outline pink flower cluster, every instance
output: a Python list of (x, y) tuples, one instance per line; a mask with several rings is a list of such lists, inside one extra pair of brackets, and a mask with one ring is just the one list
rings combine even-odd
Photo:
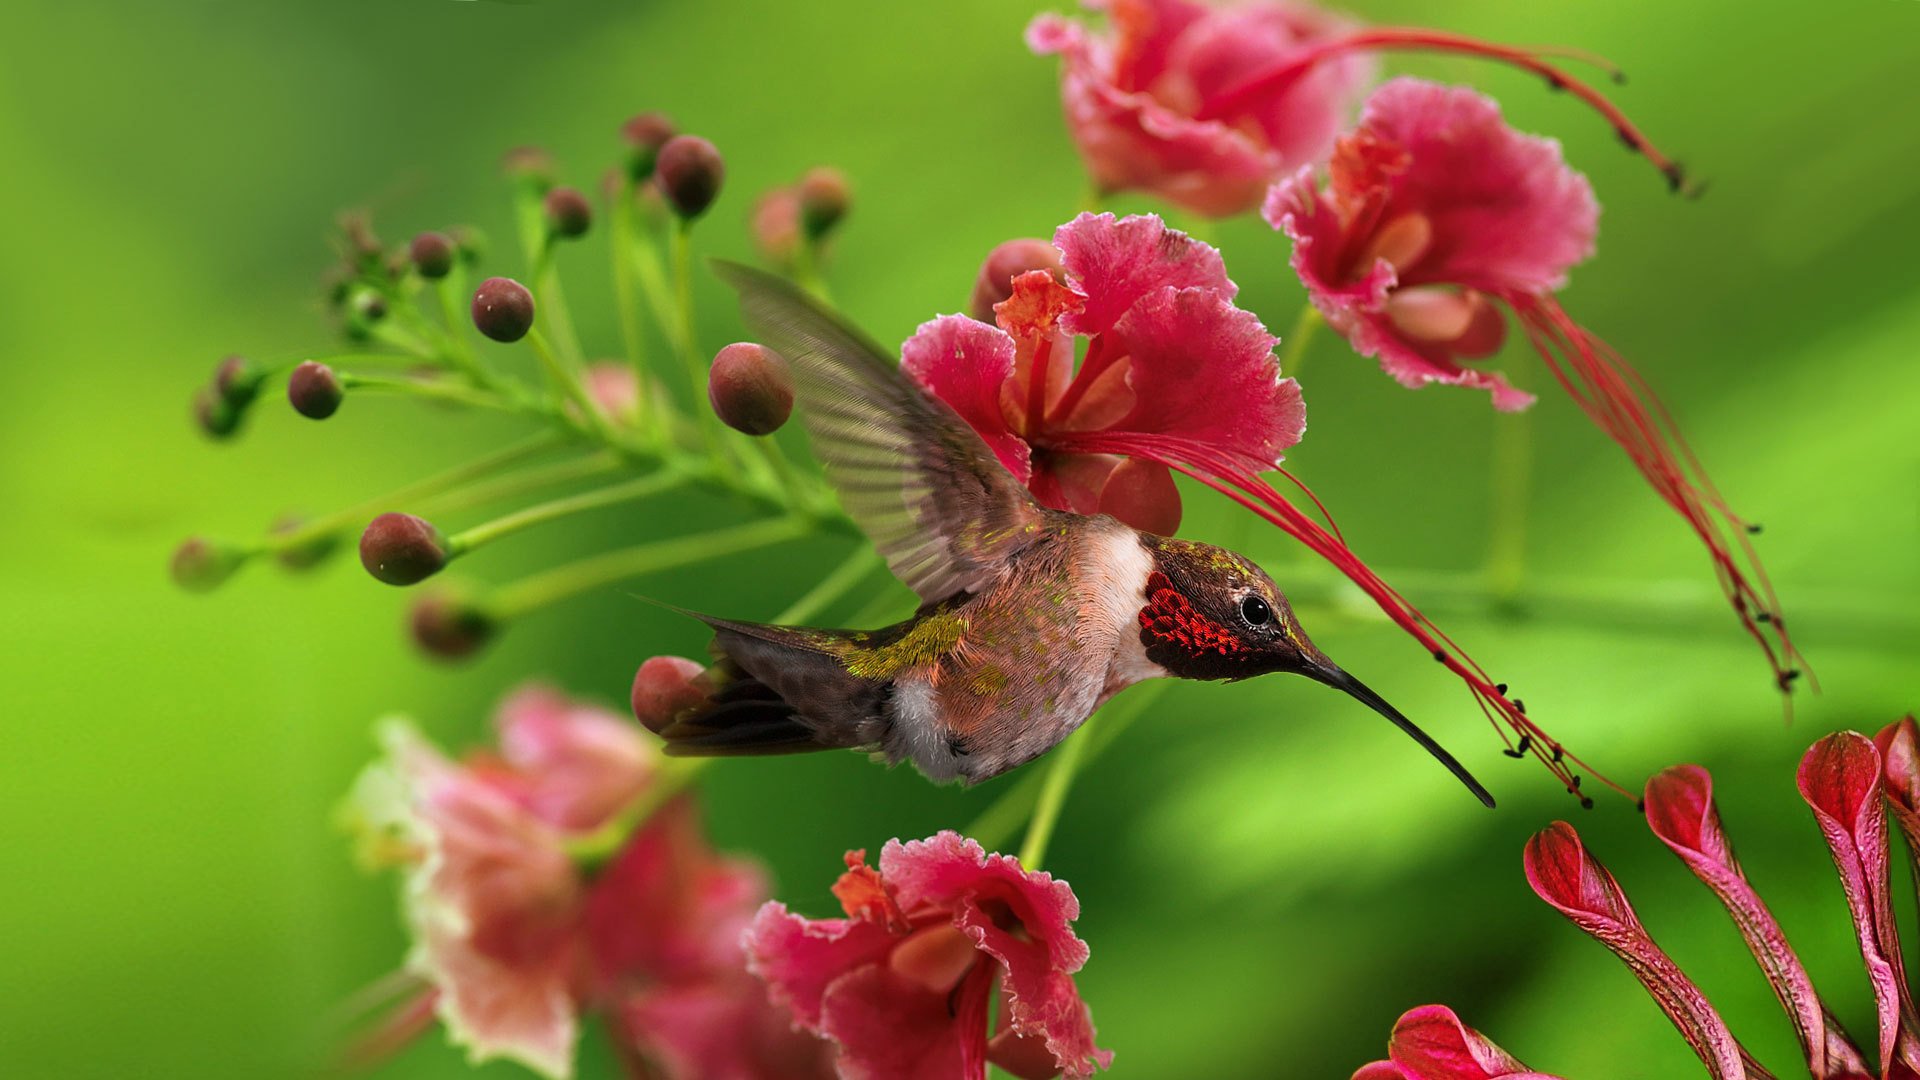
[[(1910, 715), (1871, 738), (1852, 731), (1826, 736), (1809, 749), (1798, 770), (1798, 788), (1827, 842), (1850, 914), (1876, 1007), (1877, 1037), (1872, 1047), (1877, 1070), (1819, 997), (1804, 965), (1737, 860), (1714, 800), (1711, 775), (1698, 765), (1678, 765), (1655, 775), (1645, 786), (1645, 809), (1650, 829), (1723, 904), (1794, 1028), (1811, 1075), (1822, 1080), (1920, 1079), (1920, 1023), (1908, 987), (1889, 883), (1889, 814), (1906, 837), (1910, 851), (1920, 851), (1920, 729)], [(1623, 960), (1716, 1080), (1764, 1080), (1772, 1075), (1741, 1045), (1703, 993), (1649, 934), (1618, 883), (1566, 822), (1556, 822), (1530, 839), (1524, 856), (1528, 882), (1541, 898)], [(1424, 1006), (1400, 1017), (1389, 1043), (1389, 1060), (1362, 1067), (1353, 1080), (1487, 1080), (1498, 1077), (1540, 1077), (1439, 1006)]]
[(582, 855), (658, 782), (651, 745), (636, 726), (612, 712), (574, 702), (537, 686), (516, 692), (499, 709), (497, 749), (450, 760), (400, 721), (384, 728), (387, 758), (363, 774), (348, 805), (367, 861), (404, 867), (403, 904), (414, 943), (405, 966), (425, 987), (396, 1017), (416, 1028), (430, 1007), (474, 1060), (512, 1058), (549, 1077), (570, 1076), (582, 1013), (603, 1015), (624, 1055), (674, 1077), (733, 1078), (829, 1076), (830, 1046), (793, 1030), (743, 964), (738, 939), (767, 892), (763, 873), (749, 861), (715, 855), (705, 844), (690, 797), (670, 797), (602, 858)]

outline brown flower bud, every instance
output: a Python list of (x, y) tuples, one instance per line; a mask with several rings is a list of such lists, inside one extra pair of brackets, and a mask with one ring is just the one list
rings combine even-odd
[(423, 278), (436, 280), (444, 277), (451, 272), (457, 253), (455, 241), (445, 233), (429, 231), (415, 235), (409, 246), (409, 255), (415, 268)]
[(691, 660), (672, 656), (657, 656), (648, 659), (638, 668), (631, 689), (631, 706), (635, 717), (640, 723), (656, 733), (662, 730), (680, 714), (699, 705), (707, 699), (706, 693), (694, 680), (703, 673), (704, 665)]
[(771, 434), (785, 424), (792, 412), (794, 397), (792, 377), (788, 364), (779, 354), (759, 344), (742, 342), (728, 345), (715, 356), (710, 369), (709, 384), (709, 403), (723, 423), (746, 434), (760, 436)]
[(677, 135), (661, 146), (656, 165), (656, 181), (667, 201), (682, 219), (696, 219), (709, 208), (717, 197), (724, 178), (724, 162), (714, 145), (706, 139), (690, 135)]
[(659, 151), (676, 133), (673, 122), (660, 112), (646, 112), (633, 117), (622, 125), (621, 133), (629, 148), (627, 174), (634, 181), (641, 181), (653, 175)]
[(391, 585), (406, 586), (418, 583), (443, 569), (450, 557), (449, 542), (439, 529), (425, 519), (404, 513), (389, 512), (381, 515), (368, 525), (360, 538), (359, 551), (363, 566), (376, 579)]
[(528, 333), (534, 323), (535, 305), (533, 296), (525, 286), (510, 278), (495, 277), (485, 280), (476, 291), (471, 307), (472, 318), (477, 329), (488, 338), (505, 343), (517, 342)]
[(547, 229), (551, 235), (571, 239), (585, 235), (590, 226), (592, 218), (591, 206), (585, 195), (576, 188), (563, 186), (551, 189), (543, 199), (543, 211)]
[(344, 398), (344, 389), (338, 377), (331, 368), (317, 361), (304, 361), (295, 368), (288, 378), (288, 399), (295, 411), (311, 419), (322, 420), (332, 416), (338, 409)]
[(1035, 238), (1020, 238), (1004, 242), (994, 248), (983, 264), (975, 282), (969, 305), (969, 314), (978, 321), (995, 323), (994, 305), (1010, 298), (1013, 278), (1030, 271), (1043, 270), (1051, 272), (1056, 279), (1064, 281), (1060, 252), (1048, 241)]
[(170, 573), (176, 584), (187, 591), (202, 593), (211, 591), (226, 581), (248, 559), (246, 553), (230, 545), (204, 537), (195, 536), (185, 541), (173, 552), (170, 563)]
[(838, 170), (827, 167), (817, 167), (807, 172), (798, 185), (801, 222), (809, 238), (817, 240), (828, 232), (844, 218), (850, 207), (851, 191), (846, 178)]
[(464, 659), (479, 651), (497, 632), (498, 624), (487, 612), (457, 590), (443, 588), (427, 592), (414, 603), (408, 614), (409, 634), (420, 649), (438, 659), (453, 661)]

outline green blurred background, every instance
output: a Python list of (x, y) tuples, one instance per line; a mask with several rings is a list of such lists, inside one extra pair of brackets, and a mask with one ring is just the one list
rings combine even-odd
[[(0, 1069), (13, 1076), (260, 1076), (308, 1073), (324, 1059), (333, 1005), (398, 962), (403, 946), (391, 883), (357, 875), (329, 813), (371, 751), (371, 721), (400, 710), (454, 747), (479, 739), (496, 696), (532, 675), (617, 703), (639, 658), (704, 646), (695, 625), (634, 602), (625, 588), (534, 617), (466, 668), (427, 665), (402, 640), (403, 594), (369, 580), (348, 556), (305, 578), (254, 566), (218, 595), (184, 596), (165, 580), (167, 552), (189, 532), (249, 536), (283, 509), (339, 507), (497, 444), (512, 425), (392, 400), (355, 401), (323, 426), (267, 401), (239, 442), (211, 446), (186, 421), (188, 395), (226, 351), (272, 360), (331, 351), (315, 291), (334, 212), (369, 205), (388, 239), (467, 220), (491, 230), (500, 272), (515, 272), (497, 155), (522, 142), (549, 146), (583, 187), (617, 156), (616, 125), (635, 110), (662, 108), (727, 154), (728, 189), (697, 240), (702, 251), (743, 257), (750, 196), (825, 161), (853, 176), (859, 196), (829, 271), (840, 304), (886, 342), (963, 303), (979, 258), (1001, 238), (1045, 234), (1077, 208), (1083, 180), (1058, 116), (1055, 68), (1020, 45), (1032, 0), (927, 4), (52, 3), (14, 2), (0, 38), (0, 145), (6, 149), (0, 332), (0, 638), (6, 663)], [(1395, 61), (1390, 68), (1474, 83), (1499, 96), (1519, 127), (1557, 134), (1606, 204), (1600, 257), (1577, 271), (1565, 303), (1652, 376), (1734, 504), (1768, 526), (1761, 549), (1823, 687), (1785, 728), (1760, 657), (1719, 604), (1698, 544), (1563, 396), (1543, 393), (1527, 539), (1528, 589), (1604, 597), (1496, 616), (1467, 601), (1487, 540), (1493, 415), (1481, 393), (1401, 390), (1327, 334), (1313, 342), (1303, 377), (1313, 425), (1296, 459), (1358, 549), (1519, 694), (1548, 729), (1628, 784), (1678, 760), (1709, 765), (1742, 855), (1842, 1017), (1870, 1032), (1869, 1000), (1838, 889), (1791, 775), (1804, 747), (1835, 727), (1877, 728), (1914, 706), (1920, 641), (1920, 469), (1916, 465), (1920, 128), (1900, 110), (1920, 55), (1920, 4), (1763, 5), (1372, 3), (1360, 17), (1598, 50), (1632, 72), (1617, 100), (1712, 184), (1700, 202), (1679, 201), (1591, 115), (1518, 73), (1464, 61)], [(1349, 701), (1299, 680), (1174, 687), (1084, 778), (1067, 807), (1048, 866), (1076, 886), (1093, 957), (1080, 982), (1121, 1076), (1339, 1077), (1378, 1054), (1400, 1010), (1442, 1000), (1536, 1067), (1583, 1078), (1694, 1076), (1689, 1051), (1615, 962), (1532, 897), (1520, 873), (1522, 841), (1554, 816), (1572, 816), (1665, 942), (1765, 1061), (1795, 1072), (1792, 1038), (1726, 919), (1618, 798), (1584, 814), (1537, 767), (1504, 760), (1460, 686), (1363, 605), (1303, 611), (1320, 644), (1451, 745), (1503, 800), (1488, 814), (1404, 740)], [(824, 915), (841, 851), (965, 824), (1009, 782), (963, 792), (835, 755), (729, 763), (703, 782), (715, 842), (762, 856), (797, 909)], [(634, 586), (663, 599), (745, 617), (770, 617), (844, 556), (846, 541), (823, 539)], [(499, 582), (575, 553), (739, 518), (723, 500), (686, 495), (522, 535), (461, 568)], [(1250, 217), (1213, 229), (1247, 305), (1283, 331), (1301, 300), (1280, 239)], [(1243, 546), (1285, 582), (1300, 553), (1211, 497), (1190, 493), (1186, 532)], [(597, 237), (565, 260), (577, 320), (607, 352), (618, 342)], [(388, 1066), (385, 1076), (459, 1076), (466, 1067), (436, 1033)], [(719, 287), (700, 291), (709, 347), (739, 332)], [(1505, 361), (1536, 387), (1543, 374), (1513, 349)]]

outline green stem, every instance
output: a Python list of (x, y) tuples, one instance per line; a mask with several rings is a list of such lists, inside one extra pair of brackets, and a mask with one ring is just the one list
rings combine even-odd
[(433, 379), (412, 379), (358, 375), (342, 371), (335, 373), (343, 388), (366, 392), (385, 393), (423, 398), (470, 406), (524, 414), (542, 415), (546, 412), (535, 404), (500, 392), (484, 390), (466, 385)]
[(692, 295), (692, 265), (690, 237), (693, 221), (676, 217), (669, 233), (669, 241), (680, 350), (689, 385), (690, 405), (705, 449), (724, 470), (731, 471), (734, 462), (720, 442), (718, 422), (707, 402), (707, 361), (699, 353)]
[(620, 445), (620, 439), (610, 426), (606, 417), (589, 395), (579, 377), (578, 369), (559, 356), (541, 330), (536, 327), (529, 330), (527, 337), (535, 352), (547, 377), (561, 397), (572, 402), (581, 413), (584, 424), (595, 432), (601, 441), (610, 445)]
[(1085, 756), (1089, 731), (1097, 722), (1090, 716), (1079, 730), (1069, 736), (1059, 748), (1042, 784), (1019, 856), (1020, 866), (1027, 871), (1040, 870), (1067, 794)]
[(608, 198), (610, 247), (615, 298), (625, 357), (634, 373), (638, 390), (638, 415), (644, 420), (649, 414), (650, 404), (647, 400), (648, 372), (644, 354), (644, 339), (639, 321), (638, 305), (634, 290), (634, 273), (631, 256), (634, 185), (625, 181)]
[(688, 787), (694, 778), (715, 759), (711, 758), (680, 758), (663, 761), (647, 788), (617, 815), (592, 832), (569, 841), (566, 846), (569, 855), (589, 871), (609, 860), (624, 847), (628, 838), (655, 813)]
[(782, 625), (802, 624), (816, 617), (825, 607), (841, 597), (870, 572), (875, 560), (875, 554), (863, 545), (856, 548), (843, 563), (775, 618), (775, 624)]
[(499, 378), (480, 361), (466, 333), (466, 327), (471, 323), (470, 314), (461, 310), (461, 299), (465, 293), (465, 274), (457, 267), (433, 284), (446, 327), (450, 359), (475, 385), (485, 389), (499, 389)]
[(479, 547), (528, 528), (575, 514), (653, 496), (685, 484), (688, 478), (682, 473), (671, 469), (664, 470), (623, 483), (556, 499), (511, 513), (452, 535), (448, 540), (450, 557), (464, 554)]
[(619, 469), (620, 461), (610, 454), (600, 453), (587, 457), (500, 477), (492, 483), (472, 485), (429, 500), (431, 508), (435, 513), (444, 513), (472, 508), (534, 492), (543, 491), (572, 481), (596, 476)]
[(718, 531), (654, 542), (609, 552), (536, 575), (497, 590), (485, 605), (488, 612), (504, 622), (553, 603), (628, 579), (710, 560), (800, 537), (810, 531), (809, 523), (791, 518), (772, 518)]
[(388, 509), (413, 503), (482, 477), (556, 446), (560, 441), (551, 433), (542, 434), (348, 507), (313, 519), (295, 529), (269, 536), (262, 541), (263, 550), (275, 551), (302, 546), (346, 528), (363, 525), (374, 515)]
[(803, 235), (795, 250), (793, 261), (793, 279), (804, 289), (822, 301), (831, 304), (831, 299), (828, 287), (819, 270), (819, 246), (817, 241)]
[(1282, 375), (1297, 378), (1304, 364), (1308, 344), (1324, 320), (1317, 308), (1310, 302), (1306, 302), (1302, 307), (1293, 325), (1284, 341), (1279, 360), (1279, 370)]

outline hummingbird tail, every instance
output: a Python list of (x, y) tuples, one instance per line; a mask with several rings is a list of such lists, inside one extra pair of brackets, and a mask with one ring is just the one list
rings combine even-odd
[(820, 750), (869, 748), (879, 742), (889, 684), (852, 675), (830, 650), (842, 636), (833, 631), (770, 626), (695, 615), (714, 629), (714, 666), (704, 680), (710, 684), (706, 702), (673, 717), (655, 730), (665, 741), (667, 754), (678, 756), (732, 756), (786, 754)]

